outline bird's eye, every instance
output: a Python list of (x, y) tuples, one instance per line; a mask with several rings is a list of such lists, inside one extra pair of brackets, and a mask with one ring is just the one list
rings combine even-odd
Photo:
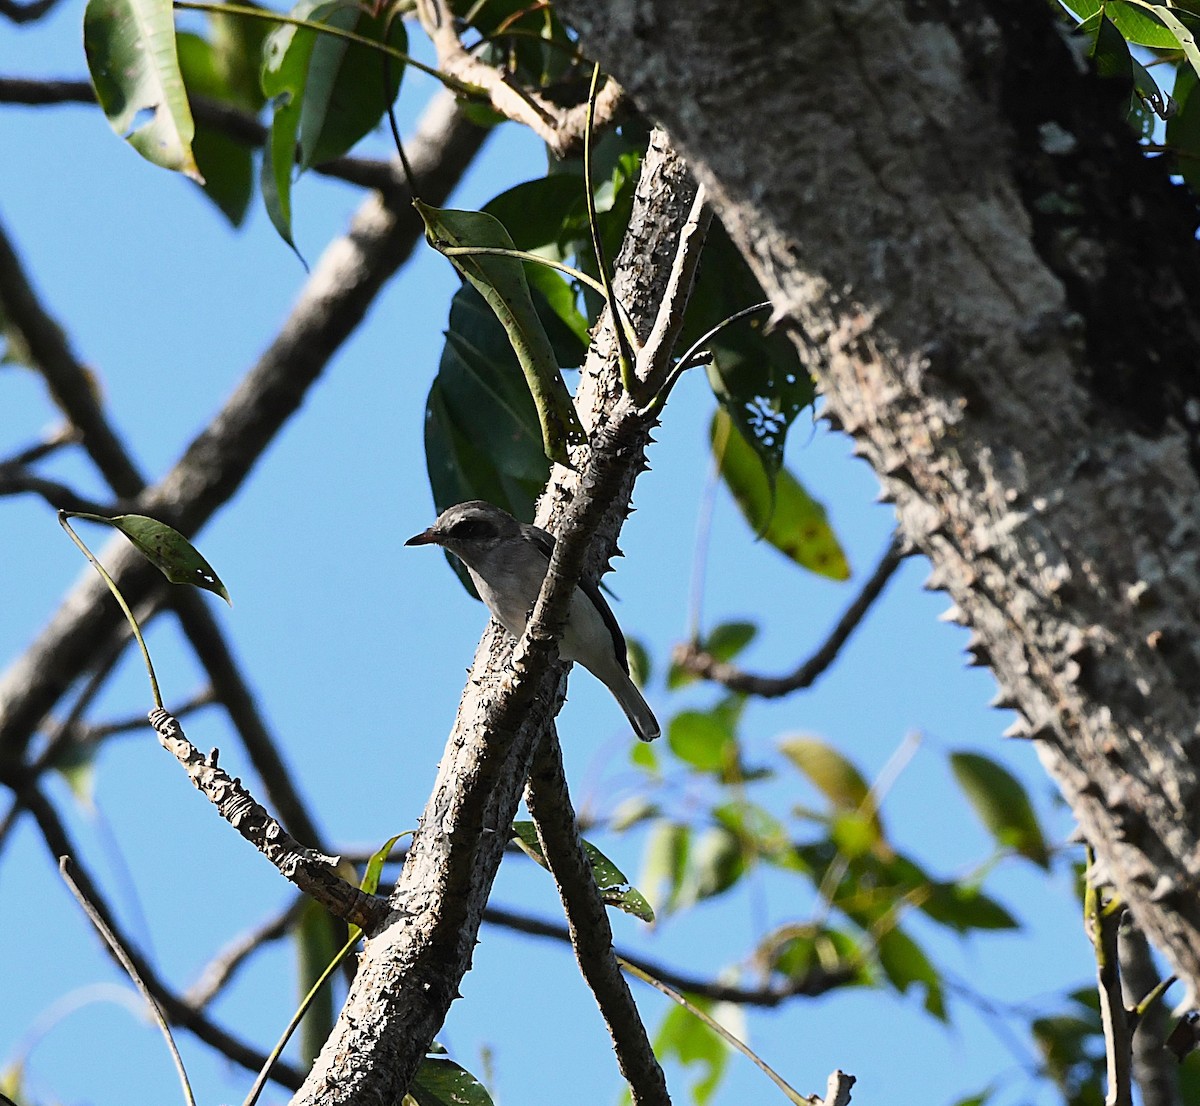
[(484, 519), (465, 519), (450, 527), (449, 536), (455, 540), (468, 541), (493, 538), (498, 534), (494, 524)]

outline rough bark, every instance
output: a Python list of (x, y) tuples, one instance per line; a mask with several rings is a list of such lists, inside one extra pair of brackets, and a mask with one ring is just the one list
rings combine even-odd
[(1138, 152), (1118, 110), (1127, 90), (1091, 78), (1044, 0), (989, 5), (973, 0), (766, 0), (730, 5), (713, 0), (558, 0), (559, 9), (580, 31), (583, 47), (619, 80), (642, 109), (666, 126), (711, 194), (716, 211), (751, 262), (822, 388), (830, 418), (851, 432), (895, 501), (904, 531), (934, 562), (933, 584), (951, 592), (956, 616), (974, 627), (973, 651), (990, 665), (1041, 755), (1138, 923), (1194, 989), (1200, 982), (1200, 785), (1196, 766), (1200, 687), (1200, 487), (1195, 430), (1200, 422), (1200, 284), (1193, 201)]
[[(485, 905), (500, 862), (538, 741), (551, 730), (565, 690), (560, 664), (540, 673), (530, 664), (529, 681), (536, 691), (520, 709), (513, 709), (512, 680), (535, 649), (544, 596), (515, 655), (512, 640), (493, 623), (479, 645), (437, 779), (392, 898), (393, 916), (368, 942), (339, 1020), (293, 1104), (379, 1106), (399, 1102), (443, 1021), (471, 960)], [(571, 524), (593, 503), (604, 508), (585, 568), (595, 572), (612, 553), (649, 437), (649, 426), (622, 399), (610, 326), (594, 340), (576, 394), (576, 404), (592, 444), (572, 456), (578, 474), (557, 466), (536, 520), (560, 536), (551, 573), (571, 535)], [(615, 291), (642, 339), (650, 332), (672, 268), (676, 243), (696, 190), (681, 160), (659, 136), (651, 145), (639, 182), (630, 226), (617, 264)]]

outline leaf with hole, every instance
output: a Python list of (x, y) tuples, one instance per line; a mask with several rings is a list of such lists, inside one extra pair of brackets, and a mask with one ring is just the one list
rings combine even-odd
[(84, 43), (89, 72), (97, 98), (115, 132), (148, 161), (204, 183), (191, 147), (195, 129), (177, 57), (173, 11), (170, 0), (89, 0), (84, 15)]
[(217, 594), (232, 607), (231, 599), (226, 588), (210, 565), (183, 535), (168, 525), (146, 516), (131, 514), (109, 517), (85, 513), (77, 513), (72, 516), (108, 525), (120, 530), (129, 539), (148, 561), (160, 570), (172, 583), (189, 584)]

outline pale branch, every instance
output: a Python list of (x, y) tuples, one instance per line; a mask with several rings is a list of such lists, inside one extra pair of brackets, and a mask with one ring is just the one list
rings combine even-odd
[(583, 847), (569, 794), (557, 734), (550, 730), (537, 748), (525, 794), (526, 803), (537, 830), (539, 843), (559, 891), (579, 967), (596, 1000), (609, 1031), (617, 1061), (635, 1104), (670, 1103), (667, 1085), (633, 996), (615, 957), (610, 923), (587, 855)]
[[(803, 976), (785, 983), (758, 987), (739, 986), (688, 974), (622, 950), (616, 950), (619, 957), (664, 983), (684, 993), (723, 1002), (763, 1008), (775, 1008), (797, 997), (817, 997), (846, 984), (856, 976), (857, 970), (851, 967), (826, 971), (819, 967), (810, 968)], [(487, 906), (482, 917), (486, 923), (517, 932), (571, 944), (571, 935), (567, 926), (534, 918), (495, 906)]]
[[(559, 572), (577, 567), (585, 534), (575, 535), (570, 525), (604, 514), (589, 570), (598, 569), (611, 553), (636, 475), (644, 466), (645, 436), (630, 438), (634, 422), (628, 419), (619, 434), (595, 433), (590, 460), (578, 451), (576, 474), (556, 467), (536, 520), (557, 534), (556, 563), (514, 659), (510, 637), (492, 623), (479, 646), (435, 784), (391, 900), (398, 910), (365, 947), (345, 1007), (293, 1106), (341, 1106), (395, 1101), (403, 1094), (444, 1018), (470, 962), (484, 907), (509, 836), (536, 743), (549, 731), (564, 694), (563, 667), (548, 664), (554, 638), (545, 636), (547, 599), (562, 601), (571, 593)], [(635, 195), (633, 212), (614, 283), (636, 330), (648, 333), (665, 284), (679, 230), (694, 194), (694, 186), (661, 135), (652, 139)], [(611, 326), (598, 329), (574, 397), (584, 425), (594, 430), (611, 417), (621, 398)], [(592, 492), (601, 490), (613, 503), (604, 513), (591, 506)], [(570, 502), (571, 524), (553, 525)], [(620, 457), (607, 454), (616, 445)]]
[(689, 301), (713, 214), (707, 203), (703, 187), (699, 187), (680, 237), (680, 242), (665, 294), (650, 335), (638, 356), (637, 375), (647, 396), (652, 397), (664, 386), (672, 371), (671, 358), (683, 326), (685, 309)]
[[(139, 509), (191, 535), (233, 494), (274, 436), (301, 404), (305, 394), (363, 317), (379, 291), (423, 236), (423, 226), (402, 193), (374, 194), (363, 202), (347, 236), (332, 242), (314, 268), (281, 331), (206, 430), (202, 432), (166, 477), (139, 497)], [(90, 577), (74, 588), (46, 628), (0, 679), (0, 763), (20, 760), (31, 737), (45, 715), (88, 666), (96, 642), (113, 633), (121, 617), (114, 604), (105, 600), (103, 581)], [(438, 94), (428, 110), (410, 155), (423, 197), (433, 203), (442, 202), (476, 153), (486, 134), (458, 114), (449, 94)], [(132, 603), (161, 586), (161, 575), (130, 549), (118, 546), (104, 556), (120, 588)]]
[(791, 673), (774, 677), (749, 673), (731, 662), (721, 660), (705, 650), (697, 643), (681, 643), (675, 647), (672, 657), (674, 663), (691, 674), (719, 684), (733, 691), (763, 698), (777, 698), (811, 686), (829, 667), (893, 575), (906, 555), (902, 538), (896, 532), (873, 572), (820, 647)]
[[(97, 104), (91, 82), (85, 80), (0, 77), (0, 103), (21, 104), (31, 106), (51, 106), (69, 104)], [(250, 148), (261, 148), (267, 140), (269, 130), (253, 113), (217, 99), (191, 93), (189, 103), (196, 124), (208, 127)], [(345, 156), (312, 166), (316, 173), (362, 187), (386, 191), (398, 190), (403, 182), (394, 163), (387, 160)]]
[[(418, 0), (417, 8), (420, 19), (437, 52), (439, 69), (485, 92), (493, 109), (510, 119), (528, 127), (544, 141), (554, 155), (561, 158), (581, 147), (587, 120), (587, 103), (563, 108), (535, 90), (519, 86), (503, 71), (482, 61), (465, 48), (458, 35), (453, 12), (447, 0)], [(613, 123), (624, 106), (622, 91), (610, 77), (599, 91), (595, 104), (594, 125), (600, 128)]]
[(304, 895), (297, 895), (287, 907), (251, 930), (235, 939), (217, 953), (205, 966), (196, 981), (185, 993), (184, 1001), (194, 1009), (203, 1010), (225, 989), (248, 959), (261, 948), (288, 935), (298, 920), (308, 900)]
[(820, 1106), (847, 1106), (851, 1098), (851, 1090), (857, 1078), (838, 1069), (831, 1073), (827, 1082), (827, 1090), (824, 1099), (820, 1101)]
[(189, 741), (175, 718), (165, 711), (157, 709), (150, 714), (150, 721), (163, 747), (177, 759), (193, 784), (217, 809), (218, 813), (301, 891), (323, 906), (335, 917), (353, 923), (370, 935), (388, 912), (386, 899), (366, 893), (336, 874), (338, 859), (301, 845), (253, 797), (247, 788), (217, 764), (217, 749), (205, 756)]
[[(1133, 1026), (1124, 1002), (1118, 953), (1119, 931), (1124, 908), (1120, 903), (1089, 882), (1085, 890), (1084, 915), (1088, 936), (1093, 943), (1097, 974), (1097, 987), (1106, 1058), (1107, 1090), (1104, 1106), (1132, 1106), (1132, 1049)], [(1095, 864), (1089, 848), (1090, 866)]]
[[(253, 1072), (261, 1070), (267, 1061), (267, 1055), (222, 1029), (201, 1011), (190, 1006), (169, 987), (137, 949), (135, 943), (125, 934), (97, 884), (80, 860), (80, 855), (52, 804), (36, 787), (30, 787), (24, 795), (25, 804), (37, 822), (41, 837), (56, 865), (60, 856), (72, 856), (75, 880), (88, 900), (135, 965), (137, 972), (173, 1024), (186, 1029), (229, 1060)], [(272, 1065), (271, 1078), (281, 1085), (293, 1089), (300, 1085), (302, 1075), (294, 1066), (281, 1060)]]

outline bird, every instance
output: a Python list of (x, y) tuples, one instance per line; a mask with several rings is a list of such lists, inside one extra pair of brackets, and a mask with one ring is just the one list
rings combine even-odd
[[(522, 635), (542, 587), (556, 539), (542, 528), (522, 523), (501, 508), (479, 499), (453, 505), (440, 514), (432, 526), (404, 542), (406, 546), (437, 545), (456, 556), (465, 565), (478, 593), (493, 616), (514, 639)], [(661, 734), (659, 723), (629, 674), (626, 642), (618, 623), (594, 580), (582, 577), (573, 596), (559, 647), (559, 658), (580, 663), (611, 691), (641, 741), (651, 741)]]

